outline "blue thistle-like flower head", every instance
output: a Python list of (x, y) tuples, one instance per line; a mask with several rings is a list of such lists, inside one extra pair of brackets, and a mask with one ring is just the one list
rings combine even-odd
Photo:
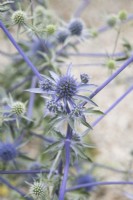
[(47, 79), (44, 79), (39, 81), (39, 85), (40, 89), (42, 89), (44, 91), (48, 91), (52, 90), (52, 85), (51, 81)]
[[(83, 175), (80, 175), (76, 180), (76, 184), (80, 185), (81, 184), (87, 184), (96, 182), (95, 178), (91, 175), (85, 175), (87, 174)], [(94, 188), (94, 186), (88, 186), (84, 188), (87, 192), (93, 190)]]
[(54, 101), (56, 100), (52, 100), (48, 101), (46, 106), (50, 113), (51, 112), (55, 113), (62, 112), (63, 112), (63, 105), (59, 102)]
[(56, 34), (57, 39), (59, 43), (64, 43), (66, 39), (67, 39), (70, 34), (70, 32), (66, 29), (60, 29)]
[(0, 159), (5, 162), (7, 162), (15, 159), (17, 155), (17, 150), (14, 144), (10, 143), (2, 143), (1, 141), (0, 146)]
[(72, 36), (73, 35), (80, 36), (82, 33), (84, 26), (83, 22), (79, 19), (74, 19), (71, 21), (70, 22), (68, 26), (68, 28)]
[(77, 92), (77, 85), (78, 87), (77, 81), (71, 76), (69, 76), (65, 75), (67, 76), (62, 76), (57, 83), (56, 88), (56, 94), (57, 98), (62, 99), (70, 100)]
[(45, 78), (40, 82), (40, 88), (32, 88), (28, 90), (27, 91), (35, 93), (39, 93), (44, 95), (44, 98), (48, 98), (45, 96), (51, 95), (52, 99), (54, 99), (55, 102), (59, 102), (61, 101), (64, 105), (66, 110), (66, 105), (68, 105), (73, 108), (76, 104), (76, 100), (89, 102), (94, 105), (96, 106), (96, 104), (88, 97), (80, 95), (78, 93), (83, 91), (87, 91), (92, 92), (92, 90), (91, 89), (96, 87), (96, 85), (92, 84), (85, 84), (81, 82), (78, 82), (71, 74), (71, 69), (72, 65), (69, 65), (66, 75), (60, 77), (56, 74), (54, 72), (50, 72), (51, 77), (43, 76), (41, 76)]

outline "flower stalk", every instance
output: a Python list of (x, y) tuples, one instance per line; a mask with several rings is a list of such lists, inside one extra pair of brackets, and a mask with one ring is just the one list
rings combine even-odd
[(28, 65), (32, 70), (34, 74), (38, 77), (39, 80), (42, 80), (42, 78), (39, 72), (35, 66), (34, 66), (30, 60), (25, 54), (23, 51), (16, 42), (10, 33), (7, 29), (2, 22), (1, 20), (0, 22), (0, 26), (1, 28), (9, 39), (14, 46), (18, 51)]
[(94, 127), (102, 120), (105, 116), (119, 104), (127, 95), (133, 91), (133, 84), (127, 91), (114, 102), (104, 113), (105, 114), (96, 119), (97, 120), (93, 122), (91, 126)]
[(66, 192), (74, 191), (79, 189), (84, 188), (90, 186), (88, 187), (92, 186), (90, 187), (95, 186), (110, 185), (133, 185), (133, 181), (106, 181), (108, 182), (104, 181), (106, 182), (98, 182), (83, 184), (81, 184), (67, 189)]

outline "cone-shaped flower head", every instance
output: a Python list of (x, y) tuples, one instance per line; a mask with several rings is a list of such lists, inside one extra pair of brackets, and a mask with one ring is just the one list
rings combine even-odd
[(83, 22), (79, 19), (74, 19), (71, 21), (70, 22), (68, 26), (69, 32), (70, 30), (71, 35), (75, 35), (80, 36), (82, 33), (84, 26)]
[(63, 28), (65, 29), (59, 29), (61, 30), (57, 31), (56, 36), (59, 43), (64, 43), (66, 39), (67, 39), (70, 34), (70, 33), (67, 29)]
[(14, 144), (10, 143), (5, 143), (1, 142), (0, 145), (0, 159), (5, 162), (7, 162), (15, 159), (17, 155), (17, 150)]
[[(87, 91), (92, 92), (91, 89), (96, 87), (96, 85), (92, 84), (86, 84), (82, 82), (78, 82), (71, 74), (71, 69), (72, 65), (70, 64), (69, 66), (66, 74), (60, 77), (56, 74), (54, 72), (50, 72), (51, 77), (43, 76), (44, 78), (43, 80), (39, 82), (39, 87), (41, 88), (32, 88), (28, 90), (27, 91), (35, 93), (40, 93), (44, 95), (44, 98), (49, 95), (51, 95), (52, 99), (55, 102), (59, 102), (63, 103), (63, 106), (70, 105), (68, 106), (74, 107), (76, 104), (76, 100), (82, 101), (86, 101), (91, 103), (96, 106), (96, 104), (88, 97), (80, 95), (78, 93), (83, 91)], [(49, 108), (49, 105), (48, 106)]]

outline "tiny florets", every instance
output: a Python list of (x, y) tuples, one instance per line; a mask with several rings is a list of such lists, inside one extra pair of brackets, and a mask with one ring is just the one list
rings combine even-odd
[(59, 102), (57, 102), (53, 100), (49, 101), (48, 101), (46, 106), (49, 111), (54, 113), (63, 112), (63, 105)]
[(14, 145), (10, 143), (0, 143), (0, 159), (5, 162), (7, 162), (15, 159), (17, 155), (17, 151)]
[(89, 78), (88, 74), (83, 73), (83, 74), (80, 75), (81, 82), (84, 83), (88, 83), (89, 82)]
[(52, 84), (48, 79), (44, 79), (40, 81), (39, 80), (39, 85), (40, 89), (44, 90), (42, 91), (47, 91), (52, 90)]
[(56, 35), (57, 35), (57, 39), (59, 43), (64, 43), (66, 39), (67, 39), (70, 34), (70, 32), (66, 29), (61, 29), (63, 30), (59, 30)]
[(18, 10), (14, 12), (12, 16), (12, 19), (13, 23), (21, 25), (24, 24), (27, 18), (26, 13), (21, 10)]
[(47, 35), (51, 35), (54, 34), (56, 30), (56, 26), (52, 24), (50, 24), (46, 26), (46, 32), (49, 34)]
[(26, 112), (25, 105), (24, 103), (20, 102), (17, 102), (13, 103), (11, 112), (14, 114), (18, 115), (22, 115)]
[(33, 183), (35, 184), (31, 185), (29, 193), (34, 199), (40, 200), (44, 199), (42, 200), (48, 200), (49, 199), (49, 195), (48, 190), (42, 182), (35, 182)]
[(83, 22), (82, 21), (78, 19), (73, 19), (75, 20), (72, 20), (69, 24), (68, 28), (71, 34), (71, 35), (75, 35), (80, 36), (82, 34), (83, 28)]
[(76, 81), (73, 77), (69, 76), (65, 76), (61, 77), (57, 84), (56, 89), (56, 96), (60, 99), (62, 98), (69, 99), (74, 96), (77, 92), (77, 85)]

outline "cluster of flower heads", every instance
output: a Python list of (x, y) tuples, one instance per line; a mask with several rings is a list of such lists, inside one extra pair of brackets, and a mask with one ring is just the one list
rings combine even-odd
[(81, 92), (88, 91), (89, 93), (93, 91), (91, 90), (96, 87), (96, 85), (88, 83), (89, 82), (89, 78), (87, 74), (83, 74), (81, 75), (81, 79), (80, 83), (75, 77), (71, 75), (71, 69), (72, 65), (70, 64), (67, 71), (66, 75), (64, 75), (60, 77), (56, 74), (54, 72), (50, 72), (51, 77), (46, 77), (48, 76), (43, 75), (41, 81), (39, 81), (39, 88), (32, 88), (28, 90), (29, 92), (38, 93), (42, 94), (44, 98), (49, 98), (50, 100), (46, 103), (47, 109), (51, 112), (61, 112), (66, 111), (67, 113), (71, 111), (76, 117), (78, 114), (82, 113), (82, 109), (83, 107), (81, 103), (86, 102), (90, 103), (95, 106), (97, 105), (88, 97), (78, 94)]
[(107, 17), (107, 22), (108, 26), (113, 27), (119, 23), (122, 22), (127, 19), (127, 14), (126, 10), (122, 10), (117, 14), (112, 14)]
[(82, 20), (78, 19), (72, 19), (65, 28), (61, 28), (57, 31), (56, 36), (59, 43), (64, 43), (69, 36), (82, 36), (82, 35), (84, 31), (84, 22)]

